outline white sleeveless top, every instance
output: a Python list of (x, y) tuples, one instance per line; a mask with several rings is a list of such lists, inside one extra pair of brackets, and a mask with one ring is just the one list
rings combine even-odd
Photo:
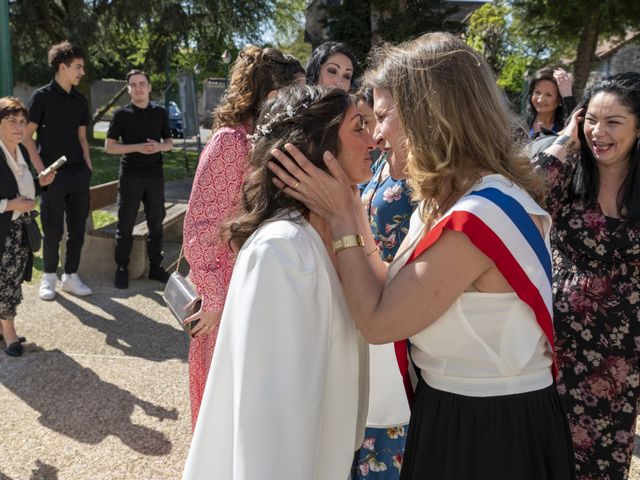
[[(428, 385), (439, 390), (469, 396), (495, 396), (528, 392), (548, 387), (552, 382), (550, 347), (532, 309), (513, 292), (498, 293), (464, 292), (439, 319), (425, 329), (411, 337), (411, 358), (420, 370), (421, 376)], [(539, 215), (543, 218), (546, 246), (548, 241), (551, 222), (547, 213), (538, 206), (528, 194), (500, 175), (489, 175), (470, 190), (493, 187), (518, 199), (529, 214)], [(413, 213), (409, 232), (389, 270), (389, 278), (393, 277), (406, 263), (418, 242), (426, 232), (426, 227), (420, 218), (420, 208)]]

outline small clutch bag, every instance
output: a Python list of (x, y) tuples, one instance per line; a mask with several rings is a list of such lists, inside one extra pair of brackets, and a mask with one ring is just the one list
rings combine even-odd
[[(163, 298), (167, 306), (182, 328), (188, 333), (197, 323), (197, 321), (184, 324), (184, 320), (199, 310), (201, 302), (200, 298), (191, 284), (178, 272), (178, 268), (171, 275), (165, 287), (163, 294)], [(178, 262), (178, 267), (182, 256), (182, 251), (181, 256)]]

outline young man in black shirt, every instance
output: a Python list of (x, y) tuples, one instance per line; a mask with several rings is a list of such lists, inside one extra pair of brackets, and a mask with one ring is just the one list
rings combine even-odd
[[(89, 122), (88, 101), (76, 88), (84, 74), (84, 51), (65, 40), (52, 47), (48, 54), (48, 62), (55, 72), (53, 81), (34, 92), (29, 103), (28, 123), (24, 143), (28, 150), (35, 169), (39, 173), (61, 156), (66, 156), (67, 161), (58, 171), (55, 180), (41, 196), (41, 217), (43, 232), (43, 256), (44, 270), (39, 293), (41, 300), (54, 300), (57, 279), (56, 272), (59, 261), (59, 245), (63, 235), (65, 213), (67, 225), (67, 238), (62, 290), (81, 296), (89, 295), (93, 292), (79, 278), (77, 273), (84, 237), (86, 220), (89, 213), (89, 190), (92, 167), (86, 133)], [(37, 130), (37, 146), (31, 137)]]
[(150, 263), (149, 278), (164, 282), (168, 280), (169, 275), (161, 265), (163, 232), (162, 223), (165, 215), (164, 200), (164, 183), (162, 159), (162, 153), (172, 150), (172, 141), (168, 117), (164, 108), (150, 103), (151, 87), (148, 74), (139, 70), (131, 70), (126, 77), (131, 103), (117, 110), (114, 115), (108, 130), (105, 146), (106, 153), (122, 155), (119, 180), (119, 205), (116, 235), (116, 248), (115, 257), (117, 266), (115, 278), (115, 287), (124, 289), (128, 288), (128, 270), (129, 258), (132, 247), (132, 234), (140, 203), (143, 203), (149, 233), (147, 248)]

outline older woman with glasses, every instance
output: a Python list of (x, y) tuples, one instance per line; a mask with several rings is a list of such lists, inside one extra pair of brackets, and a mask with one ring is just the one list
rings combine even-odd
[[(15, 357), (22, 355), (24, 338), (17, 335), (14, 322), (17, 307), (22, 299), (21, 282), (31, 278), (31, 262), (33, 254), (28, 244), (26, 234), (26, 225), (34, 216), (36, 188), (29, 166), (29, 156), (27, 150), (21, 143), (24, 138), (27, 121), (27, 111), (23, 103), (16, 98), (4, 97), (0, 99), (0, 324), (6, 345), (5, 354)], [(39, 186), (46, 186), (54, 180), (55, 172), (39, 178)]]

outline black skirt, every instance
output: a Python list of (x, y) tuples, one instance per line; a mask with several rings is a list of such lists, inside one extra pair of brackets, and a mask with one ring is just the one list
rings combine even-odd
[(566, 417), (559, 400), (555, 385), (536, 391), (519, 394), (489, 397), (470, 397), (437, 390), (430, 387), (420, 378), (411, 417), (400, 480), (572, 480), (576, 478), (571, 436)]

